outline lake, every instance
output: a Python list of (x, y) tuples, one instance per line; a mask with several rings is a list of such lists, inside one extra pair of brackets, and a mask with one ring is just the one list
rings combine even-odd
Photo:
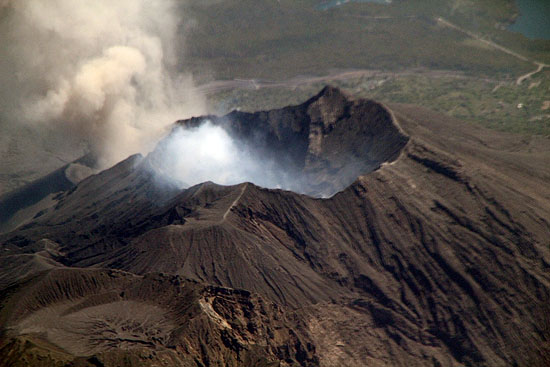
[(511, 31), (521, 33), (528, 38), (533, 39), (543, 39), (550, 40), (550, 0), (515, 0), (520, 12), (520, 15), (512, 25), (507, 28)]
[(330, 1), (324, 2), (315, 7), (317, 8), (315, 9), (322, 10), (326, 10), (351, 2), (367, 2), (381, 4), (387, 4), (391, 3), (391, 0), (332, 0)]

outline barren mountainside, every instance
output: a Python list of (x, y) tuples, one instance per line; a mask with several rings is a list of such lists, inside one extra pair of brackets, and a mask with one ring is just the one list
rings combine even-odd
[(258, 155), (275, 158), (303, 180), (305, 193), (267, 189), (248, 183), (224, 187), (208, 181), (183, 190), (159, 180), (154, 171), (162, 143), (147, 157), (136, 155), (53, 196), (48, 207), (37, 209), (30, 222), (0, 236), (0, 360), (11, 366), (377, 366), (544, 366), (548, 359), (550, 330), (547, 305), (550, 295), (550, 140), (540, 137), (530, 138), (484, 130), (418, 107), (354, 99), (329, 86), (302, 105), (255, 113), (234, 112), (224, 117), (207, 116), (176, 123), (190, 129), (209, 120), (245, 143), (262, 147)]

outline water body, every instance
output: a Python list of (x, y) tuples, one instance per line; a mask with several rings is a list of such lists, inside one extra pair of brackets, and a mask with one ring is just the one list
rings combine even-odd
[(521, 33), (529, 39), (541, 39), (550, 40), (550, 0), (515, 0), (520, 12), (519, 16), (516, 20), (508, 29), (511, 31)]
[(327, 1), (322, 3), (317, 6), (316, 5), (316, 9), (321, 10), (328, 10), (342, 5), (351, 2), (375, 3), (380, 4), (388, 4), (392, 2), (392, 0), (330, 0), (332, 1)]

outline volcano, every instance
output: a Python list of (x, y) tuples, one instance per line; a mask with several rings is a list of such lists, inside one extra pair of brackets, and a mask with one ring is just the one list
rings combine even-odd
[(253, 113), (233, 112), (224, 117), (208, 116), (176, 122), (177, 127), (191, 129), (209, 121), (256, 150), (260, 159), (272, 157), (302, 182), (296, 190), (266, 189), (249, 182), (224, 187), (208, 181), (185, 189), (159, 179), (155, 172), (164, 143), (146, 157), (135, 155), (52, 196), (47, 206), (25, 212), (33, 219), (1, 236), (0, 273), (0, 360), (7, 366), (515, 366), (546, 366), (550, 357), (550, 236), (550, 140), (542, 137), (524, 137), (487, 130), (414, 106), (355, 99), (331, 86), (301, 105)]

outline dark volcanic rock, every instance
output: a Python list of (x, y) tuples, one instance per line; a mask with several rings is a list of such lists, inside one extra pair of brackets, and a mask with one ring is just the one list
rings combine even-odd
[[(33, 366), (70, 365), (122, 365), (233, 366), (247, 366), (272, 365), (279, 360), (286, 360), (289, 365), (313, 366), (317, 364), (314, 347), (303, 331), (303, 326), (288, 318), (278, 306), (248, 292), (202, 285), (172, 276), (151, 274), (141, 277), (117, 271), (94, 269), (57, 269), (28, 280), (20, 287), (7, 291), (1, 299), (3, 309), (11, 311), (10, 317), (2, 323), (15, 331), (15, 335), (0, 345), (0, 359), (2, 365), (23, 366), (27, 362)], [(53, 343), (55, 347), (43, 343), (44, 339)]]
[[(265, 152), (286, 159), (316, 184), (336, 192), (349, 183), (333, 179), (348, 169), (357, 176), (349, 186), (326, 200), (287, 191), (263, 189), (248, 182), (230, 187), (206, 183), (184, 190), (160, 186), (147, 166), (151, 161), (137, 156), (85, 180), (59, 198), (57, 204), (33, 222), (13, 232), (2, 235), (2, 306), (0, 321), (5, 331), (0, 356), (15, 356), (14, 363), (34, 355), (48, 360), (115, 365), (129, 359), (129, 365), (151, 365), (164, 360), (166, 365), (183, 365), (192, 360), (196, 365), (245, 366), (291, 365), (352, 366), (528, 366), (543, 365), (550, 333), (547, 309), (550, 296), (550, 166), (550, 144), (544, 138), (519, 139), (513, 135), (485, 131), (416, 107), (391, 104), (390, 109), (371, 101), (353, 100), (330, 87), (303, 105), (254, 114), (232, 113), (228, 118), (209, 118), (245, 140), (262, 139)], [(64, 328), (43, 333), (52, 320), (71, 321), (91, 335), (102, 335), (96, 342), (65, 344), (71, 339)], [(97, 333), (81, 318), (99, 315), (114, 331)], [(150, 329), (143, 315), (155, 315), (151, 322), (158, 327)], [(362, 162), (348, 166), (346, 160), (350, 155)], [(200, 124), (203, 119), (191, 119), (179, 124)], [(291, 142), (296, 149), (283, 149)]]
[(377, 102), (365, 100), (353, 100), (336, 88), (326, 87), (316, 96), (300, 105), (276, 110), (251, 113), (235, 111), (223, 117), (209, 116), (181, 121), (177, 124), (188, 127), (197, 127), (206, 121), (224, 127), (240, 142), (247, 146), (259, 156), (276, 162), (301, 183), (290, 189), (313, 196), (329, 197), (350, 185), (359, 175), (368, 173), (380, 167), (381, 163), (394, 161), (408, 139), (393, 122), (389, 111)]

